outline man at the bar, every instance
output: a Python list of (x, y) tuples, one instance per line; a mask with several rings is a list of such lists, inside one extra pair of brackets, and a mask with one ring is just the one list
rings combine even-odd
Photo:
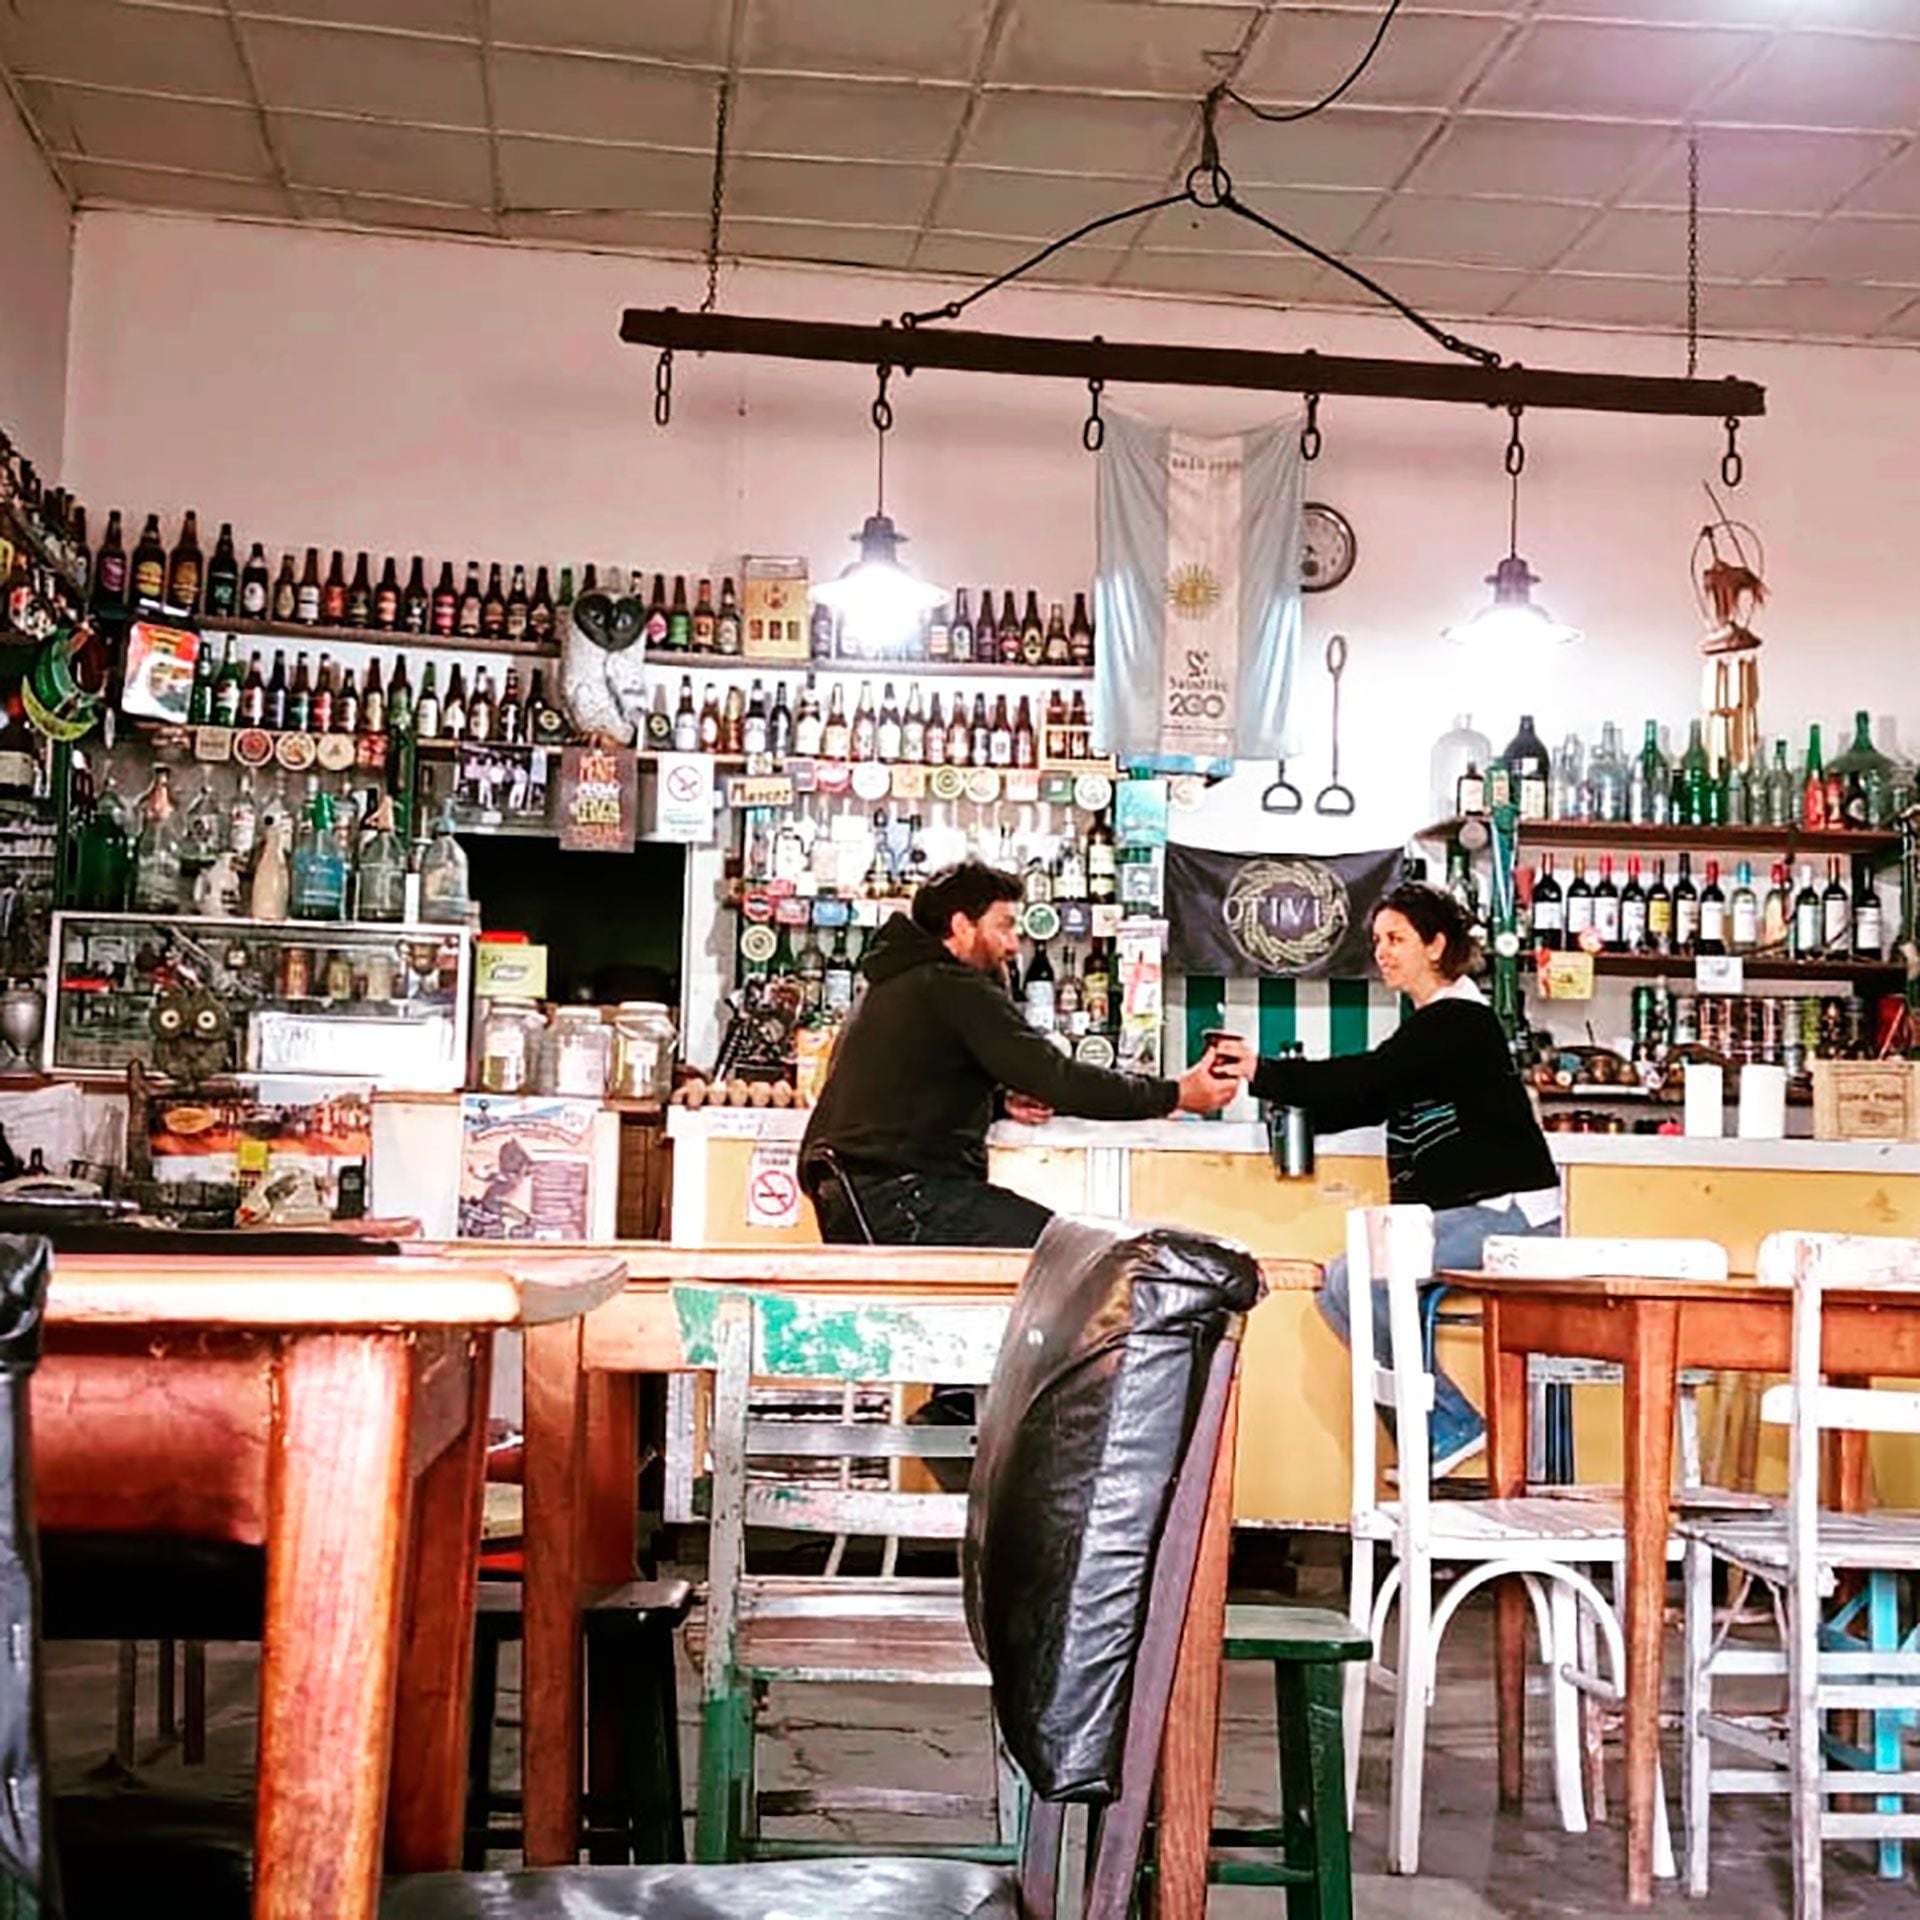
[(1008, 1118), (1032, 1125), (1058, 1115), (1127, 1122), (1219, 1110), (1237, 1090), (1237, 1080), (1219, 1076), (1211, 1053), (1177, 1079), (1119, 1072), (1072, 1061), (1025, 1021), (1006, 989), (1005, 968), (1018, 949), (1019, 879), (977, 861), (943, 871), (916, 890), (909, 914), (896, 914), (879, 930), (861, 963), (867, 989), (839, 1036), (828, 1078), (806, 1130), (800, 1168), (826, 1242), (1021, 1247), (1033, 1246), (1052, 1215), (1044, 1205), (988, 1182), (986, 1135), (999, 1102)]

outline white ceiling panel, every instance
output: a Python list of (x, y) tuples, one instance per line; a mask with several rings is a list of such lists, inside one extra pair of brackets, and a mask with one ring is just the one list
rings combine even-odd
[(1401, 194), (1387, 198), (1355, 244), (1368, 257), (1539, 270), (1554, 262), (1595, 218), (1593, 208), (1552, 202), (1516, 200), (1466, 200)]
[(1171, 167), (1197, 123), (1194, 109), (1182, 103), (1070, 94), (999, 92), (984, 96), (960, 157), (965, 163), (1067, 173), (1080, 172), (1157, 175)]
[(1625, 327), (1685, 335), (1686, 309), (1685, 287), (1674, 281), (1623, 275), (1584, 275), (1555, 272), (1531, 278), (1512, 299), (1505, 313), (1516, 318)]
[[(1394, 262), (1357, 258), (1349, 261), (1414, 307), (1449, 316), (1491, 315), (1500, 312), (1529, 276), (1492, 269)], [(1391, 312), (1362, 289), (1331, 275), (1326, 284), (1346, 302)]]
[(502, 216), (502, 227), (508, 237), (563, 246), (632, 249), (694, 254), (703, 250), (707, 240), (707, 219), (693, 214), (667, 214), (633, 211), (573, 214), (509, 212)]
[(704, 157), (645, 149), (525, 138), (502, 138), (498, 143), (503, 194), (507, 208), (527, 211), (705, 213), (710, 193), (711, 165)]
[(938, 227), (978, 235), (1006, 235), (1038, 240), (1053, 238), (1091, 220), (1158, 195), (1158, 182), (1096, 176), (1047, 175), (976, 168), (954, 168), (947, 176), (933, 217)]
[(1494, 111), (1610, 115), (1642, 119), (1668, 119), (1682, 116), (1767, 48), (1768, 38), (1761, 32), (1719, 31), (1697, 26), (1666, 30), (1618, 24), (1543, 21), (1520, 35), (1474, 94), (1474, 107)]
[(997, 83), (1072, 88), (1108, 88), (1195, 96), (1204, 92), (1226, 70), (1260, 13), (1254, 5), (1136, 4), (1134, 0), (1014, 0), (1012, 24), (1002, 39), (991, 78)]
[(289, 211), (286, 196), (276, 187), (249, 181), (148, 170), (96, 161), (75, 161), (67, 164), (77, 191), (101, 204), (144, 206), (225, 215), (284, 220)]
[(499, 229), (492, 214), (484, 210), (405, 198), (299, 189), (292, 196), (302, 219), (321, 223), (391, 230), (492, 237)]
[(181, 12), (123, 6), (112, 0), (7, 0), (0, 7), (0, 60), (17, 76), (38, 76), (234, 100), (249, 98), (247, 80), (228, 20), (217, 11)]
[[(1707, 126), (1701, 130), (1700, 194), (1702, 207), (1758, 212), (1825, 212), (1862, 184), (1900, 145), (1892, 136), (1772, 129), (1764, 131)], [(1683, 208), (1688, 200), (1685, 143), (1675, 140), (1651, 176), (1636, 183), (1628, 197), (1635, 204)]]
[(484, 128), (488, 121), (480, 55), (476, 45), (383, 34), (326, 30), (290, 23), (251, 21), (242, 29), (258, 81), (266, 97), (278, 105), (343, 112), (438, 126)]
[(1442, 135), (1404, 184), (1423, 193), (1505, 194), (1523, 186), (1527, 192), (1564, 200), (1609, 201), (1659, 154), (1662, 136), (1651, 128), (1556, 118), (1506, 118), (1472, 115), (1457, 121)]
[(1916, 299), (1913, 303), (1877, 324), (1869, 337), (1878, 340), (1907, 343), (1920, 341), (1920, 299)]
[(1920, 217), (1920, 145), (1904, 150), (1899, 157), (1873, 174), (1843, 201), (1840, 211), (1848, 215), (1862, 213)]
[(742, 220), (734, 223), (736, 245), (758, 257), (890, 268), (904, 267), (911, 257), (918, 235), (918, 227), (886, 228), (855, 228), (803, 221)]
[[(1258, 210), (1295, 234), (1327, 250), (1338, 251), (1352, 243), (1385, 200), (1372, 191), (1347, 192), (1265, 189), (1257, 195)], [(1143, 244), (1185, 251), (1221, 251), (1245, 254), (1268, 248), (1283, 256), (1290, 251), (1288, 244), (1229, 211), (1182, 206), (1156, 214)]]
[[(1827, 32), (1803, 32), (1783, 35), (1711, 104), (1715, 120), (1839, 128), (1912, 129), (1920, 120), (1920, 37), (1907, 42)], [(1920, 31), (1920, 4), (1909, 9), (1911, 27)]]
[(500, 50), (494, 57), (494, 120), (499, 132), (537, 133), (576, 139), (707, 149), (713, 137), (716, 81), (713, 77), (613, 59)]
[(489, 150), (486, 138), (477, 134), (432, 131), (301, 114), (277, 113), (272, 116), (272, 134), (294, 185), (404, 195), (489, 207), (492, 198)]
[(730, 125), (730, 143), (741, 153), (938, 162), (945, 161), (969, 99), (962, 87), (747, 76), (741, 81)]
[[(1660, 276), (1677, 281), (1686, 274), (1687, 224), (1685, 212), (1636, 208), (1609, 211), (1577, 242), (1557, 267), (1582, 273)], [(1784, 251), (1818, 228), (1812, 216), (1748, 215), (1710, 211), (1701, 217), (1700, 249), (1703, 274), (1713, 278), (1739, 280), (1765, 273)]]
[(21, 88), (29, 110), (56, 151), (108, 160), (262, 178), (270, 177), (269, 158), (255, 112), (251, 107), (212, 105), (117, 92), (25, 82)]
[[(1373, 62), (1347, 98), (1355, 105), (1421, 107), (1452, 103), (1466, 90), (1514, 29), (1512, 21), (1498, 12), (1427, 14), (1404, 12), (1395, 21)], [(1273, 11), (1235, 84), (1238, 90), (1261, 104), (1309, 103), (1322, 97), (1344, 79), (1370, 42), (1378, 20), (1377, 11), (1290, 6)], [(1239, 116), (1229, 108), (1222, 125), (1238, 124)]]
[(478, 38), (479, 16), (474, 0), (233, 0), (233, 11), (240, 16), (381, 27), (469, 40)]
[(811, 219), (856, 225), (921, 226), (940, 176), (933, 167), (894, 167), (827, 161), (744, 159), (730, 170), (729, 208), (741, 218)]
[(725, 63), (731, 0), (489, 0), (496, 43), (554, 49), (610, 52), (657, 60), (718, 66)]
[[(912, 263), (917, 271), (987, 279), (1017, 264), (1029, 251), (1022, 242), (971, 235), (931, 232), (924, 236)], [(1090, 243), (1067, 249), (1048, 262), (1047, 278), (1054, 283), (1079, 284), (1104, 284), (1119, 269), (1125, 257), (1122, 251)]]
[(1313, 262), (1288, 256), (1256, 254), (1237, 256), (1215, 253), (1160, 252), (1136, 254), (1127, 264), (1126, 285), (1167, 291), (1233, 295), (1292, 304), (1314, 297), (1327, 280), (1327, 270)]
[(745, 66), (798, 72), (908, 75), (965, 80), (972, 73), (984, 47), (993, 9), (992, 0), (911, 0), (911, 4), (876, 5), (874, 0), (748, 0), (742, 55)]
[(1827, 220), (1817, 225), (1799, 245), (1784, 253), (1768, 277), (1796, 281), (1808, 279), (1873, 282), (1920, 287), (1920, 221), (1852, 218)]
[[(1778, 27), (1789, 24), (1807, 10), (1808, 0), (1541, 0), (1538, 10), (1543, 17), (1594, 18), (1656, 26), (1695, 24), (1711, 28), (1742, 27)], [(1854, 0), (1813, 0), (1814, 5), (1852, 4)]]
[(1399, 110), (1366, 111), (1334, 109), (1296, 126), (1249, 125), (1231, 128), (1223, 142), (1224, 156), (1234, 180), (1243, 187), (1297, 187), (1382, 189), (1395, 185), (1445, 123), (1439, 115)]
[(1857, 337), (1869, 334), (1915, 299), (1912, 289), (1838, 285), (1809, 282), (1781, 284), (1754, 283), (1738, 288), (1704, 290), (1702, 301), (1702, 330), (1723, 333), (1762, 333), (1784, 336)]

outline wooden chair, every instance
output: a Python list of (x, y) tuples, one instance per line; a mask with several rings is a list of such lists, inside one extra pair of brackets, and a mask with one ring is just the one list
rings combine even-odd
[[(1018, 1851), (1019, 1791), (1003, 1764), (992, 1795), (933, 1792), (880, 1782), (823, 1789), (762, 1790), (755, 1763), (761, 1707), (772, 1686), (883, 1684), (987, 1689), (989, 1673), (969, 1638), (959, 1578), (767, 1574), (747, 1568), (749, 1530), (820, 1535), (833, 1540), (832, 1566), (850, 1537), (958, 1542), (965, 1528), (966, 1495), (902, 1490), (898, 1466), (907, 1460), (970, 1459), (977, 1443), (974, 1426), (917, 1427), (900, 1420), (807, 1421), (756, 1418), (749, 1393), (755, 1383), (902, 1384), (934, 1380), (982, 1386), (991, 1376), (1009, 1310), (1003, 1302), (913, 1305), (829, 1295), (760, 1294), (678, 1285), (673, 1291), (688, 1360), (714, 1374), (707, 1442), (712, 1462), (708, 1579), (703, 1620), (701, 1754), (695, 1857), (706, 1862), (848, 1852), (848, 1845), (768, 1834), (767, 1821), (855, 1814), (973, 1819), (989, 1823), (994, 1838), (965, 1850), (972, 1856), (1008, 1862)], [(849, 1463), (879, 1470), (865, 1485), (842, 1470)], [(793, 1477), (796, 1464), (816, 1469), (808, 1478)]]
[[(509, 1911), (527, 1920), (618, 1914), (625, 1920), (676, 1920), (696, 1912), (716, 1920), (771, 1920), (775, 1914), (838, 1919), (1053, 1920), (1058, 1911), (1067, 1809), (1076, 1802), (1101, 1809), (1088, 1840), (1082, 1920), (1123, 1920), (1134, 1910), (1139, 1866), (1209, 1498), (1213, 1490), (1238, 1346), (1237, 1311), (1251, 1304), (1259, 1285), (1252, 1257), (1183, 1235), (1187, 1247), (1207, 1246), (1221, 1307), (1161, 1315), (1157, 1327), (1129, 1329), (1091, 1315), (1049, 1347), (1061, 1323), (1032, 1315), (1022, 1327), (983, 1421), (1004, 1471), (971, 1490), (968, 1538), (983, 1640), (994, 1652), (993, 1684), (1013, 1737), (1049, 1790), (1036, 1801), (1017, 1866), (935, 1857), (815, 1858), (686, 1867), (569, 1867), (506, 1875), (422, 1875), (391, 1885), (382, 1920), (480, 1920)], [(1157, 1462), (1151, 1477), (1123, 1464), (1111, 1474), (1139, 1497), (1122, 1506), (1107, 1479), (1050, 1477), (1045, 1463), (1066, 1457), (1052, 1399), (1019, 1391), (1058, 1353), (1081, 1354), (1113, 1335), (1102, 1356), (1163, 1381), (1128, 1404), (1130, 1457)], [(1117, 1616), (1113, 1587), (1071, 1580), (1063, 1613), (1041, 1621), (1024, 1605), (1036, 1561), (1055, 1541), (1023, 1531), (1077, 1501), (1090, 1537), (1100, 1510), (1132, 1515), (1102, 1549), (1103, 1568), (1138, 1567), (1124, 1589), (1131, 1605)], [(1097, 1712), (1105, 1758), (1089, 1770), (1078, 1747), (1088, 1720), (1073, 1708), (1096, 1689), (1116, 1717)], [(747, 1326), (716, 1302), (710, 1325), (731, 1353)], [(1112, 1631), (1116, 1618), (1138, 1620), (1122, 1654)], [(1025, 1478), (1048, 1482), (1023, 1503), (1021, 1469), (1039, 1463)], [(896, 1327), (904, 1351), (915, 1340), (912, 1315)], [(727, 1375), (745, 1381), (737, 1355)], [(1216, 1277), (1231, 1268), (1230, 1291)]]
[[(1712, 1799), (1728, 1793), (1782, 1793), (1792, 1801), (1796, 1920), (1819, 1920), (1823, 1910), (1823, 1847), (1831, 1839), (1870, 1839), (1882, 1844), (1920, 1837), (1920, 1774), (1902, 1765), (1899, 1720), (1920, 1705), (1920, 1657), (1885, 1605), (1895, 1579), (1920, 1575), (1920, 1514), (1822, 1512), (1820, 1490), (1823, 1436), (1834, 1432), (1920, 1434), (1920, 1393), (1827, 1386), (1822, 1377), (1822, 1295), (1828, 1289), (1920, 1291), (1920, 1241), (1820, 1234), (1775, 1234), (1761, 1243), (1759, 1275), (1793, 1282), (1792, 1377), (1763, 1396), (1762, 1419), (1790, 1427), (1789, 1493), (1784, 1509), (1689, 1521), (1681, 1528), (1692, 1548), (1687, 1586), (1685, 1713), (1690, 1892), (1707, 1893)], [(1772, 1647), (1735, 1644), (1711, 1607), (1714, 1561), (1766, 1587), (1780, 1634)], [(1714, 1697), (1718, 1679), (1785, 1674), (1786, 1702), (1771, 1713), (1728, 1713)], [(1827, 1615), (1844, 1575), (1864, 1583), (1870, 1618), (1865, 1641)], [(1869, 1715), (1876, 1731), (1874, 1751), (1862, 1751), (1831, 1716)], [(1877, 1802), (1870, 1811), (1835, 1808), (1834, 1799), (1872, 1794)], [(1740, 1765), (1716, 1764), (1715, 1747), (1729, 1749)]]
[[(1418, 1872), (1426, 1723), (1441, 1644), (1458, 1607), (1484, 1584), (1518, 1576), (1528, 1591), (1552, 1708), (1556, 1795), (1564, 1829), (1586, 1831), (1586, 1809), (1581, 1775), (1580, 1698), (1619, 1701), (1625, 1686), (1624, 1642), (1616, 1610), (1592, 1577), (1592, 1569), (1622, 1566), (1627, 1545), (1619, 1510), (1607, 1502), (1547, 1495), (1488, 1500), (1432, 1500), (1428, 1467), (1428, 1416), (1435, 1392), (1421, 1334), (1418, 1291), (1433, 1270), (1433, 1215), (1423, 1206), (1357, 1209), (1348, 1214), (1348, 1259), (1357, 1297), (1377, 1281), (1389, 1287), (1390, 1366), (1376, 1367), (1371, 1314), (1355, 1312), (1351, 1330), (1353, 1450), (1351, 1623), (1383, 1649), (1388, 1615), (1398, 1604), (1397, 1663), (1390, 1670), (1377, 1660), (1349, 1667), (1345, 1687), (1346, 1757), (1352, 1806), (1368, 1680), (1378, 1679), (1395, 1693), (1395, 1723), (1388, 1845), (1390, 1871)], [(1377, 1495), (1375, 1405), (1387, 1405), (1395, 1416), (1401, 1498), (1382, 1502)], [(1610, 1680), (1581, 1658), (1580, 1620), (1583, 1608), (1606, 1645)], [(1437, 1606), (1432, 1593), (1435, 1562), (1453, 1563), (1457, 1575)], [(1661, 1813), (1655, 1870), (1672, 1874), (1671, 1850)], [(1391, 1567), (1375, 1591), (1375, 1553), (1384, 1547)], [(1552, 1249), (1564, 1243), (1543, 1239), (1505, 1242), (1514, 1247)]]

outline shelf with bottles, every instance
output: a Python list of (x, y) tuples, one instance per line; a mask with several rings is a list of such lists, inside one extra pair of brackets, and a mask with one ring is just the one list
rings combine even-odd
[[(1862, 856), (1881, 862), (1897, 857), (1901, 837), (1896, 830), (1833, 828), (1814, 830), (1796, 826), (1696, 826), (1598, 821), (1539, 819), (1519, 823), (1520, 841), (1550, 848), (1748, 853), (1779, 854), (1788, 859), (1829, 855)], [(1420, 831), (1419, 839), (1448, 840), (1490, 832), (1485, 814), (1443, 819)]]
[(49, 1072), (120, 1074), (136, 1058), (177, 1081), (192, 1083), (235, 1073), (326, 1076), (424, 1092), (457, 1089), (464, 1078), (472, 945), (468, 928), (444, 923), (269, 920), (212, 915), (63, 911), (52, 922), (44, 1064)]
[(881, 678), (944, 677), (1050, 683), (1092, 680), (1095, 670), (1090, 666), (1010, 664), (980, 659), (957, 660), (915, 656), (801, 657), (789, 658), (699, 653), (669, 650), (649, 650), (644, 657), (649, 668), (693, 668), (799, 677), (815, 675)]
[(391, 648), (445, 654), (505, 657), (545, 666), (558, 664), (560, 647), (552, 641), (543, 642), (381, 627), (372, 625), (327, 625), (203, 613), (197, 622), (204, 633), (286, 641), (301, 644), (311, 642), (373, 650)]
[[(1819, 982), (1824, 981), (1885, 982), (1904, 971), (1901, 961), (1845, 955), (1799, 957), (1758, 951), (1734, 952), (1729, 956), (1739, 960), (1746, 980)], [(1601, 951), (1592, 954), (1596, 974), (1638, 978), (1655, 978), (1689, 974), (1701, 960), (1718, 957), (1698, 951), (1668, 954)]]

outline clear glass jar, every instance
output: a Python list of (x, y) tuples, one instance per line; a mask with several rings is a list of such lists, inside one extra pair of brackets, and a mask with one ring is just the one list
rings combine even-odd
[(612, 1071), (614, 1035), (597, 1006), (569, 1006), (556, 1010), (547, 1041), (545, 1090), (555, 1094), (600, 1099), (606, 1095)]
[(620, 1097), (665, 1102), (671, 1093), (675, 1038), (672, 1016), (664, 1003), (630, 1001), (621, 1003), (614, 1020), (615, 1058), (612, 1091)]
[(525, 1092), (532, 1086), (539, 1036), (546, 1025), (537, 1005), (529, 999), (501, 998), (491, 1004), (483, 1031), (480, 1073), (481, 1085), (484, 1091), (506, 1094)]

